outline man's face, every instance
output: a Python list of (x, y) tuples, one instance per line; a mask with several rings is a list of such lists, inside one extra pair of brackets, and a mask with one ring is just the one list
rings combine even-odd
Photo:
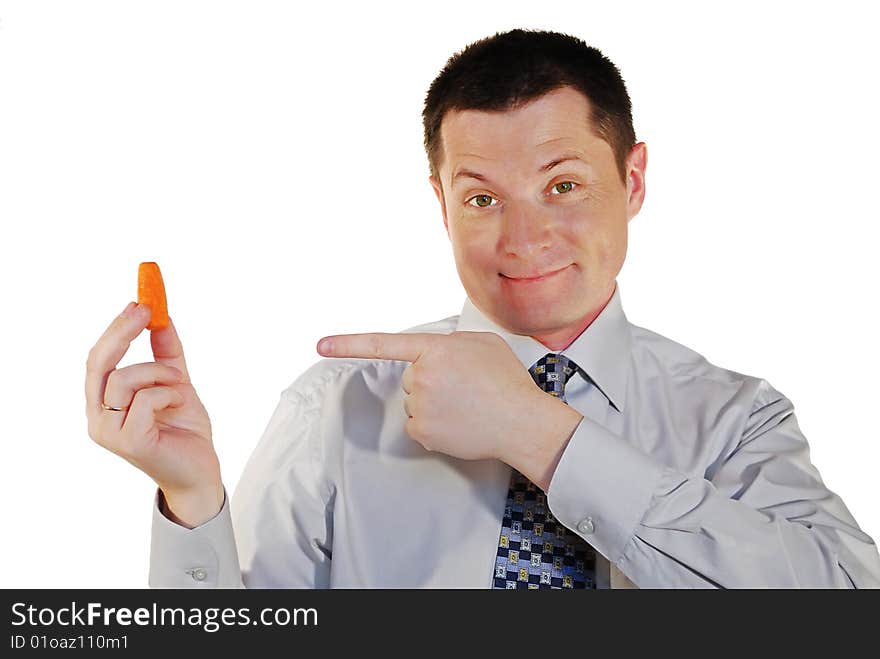
[(441, 129), (443, 158), (439, 173), (443, 190), (435, 179), (430, 179), (443, 209), (444, 222), (453, 247), (457, 269), (466, 292), (475, 305), (493, 321), (513, 333), (532, 336), (556, 351), (567, 347), (601, 311), (613, 293), (615, 280), (625, 260), (628, 221), (639, 212), (644, 195), (645, 144), (636, 144), (628, 156), (626, 185), (621, 180), (610, 145), (588, 130), (588, 99), (576, 90), (566, 87), (553, 91), (516, 110), (506, 112), (452, 111), (443, 118)]

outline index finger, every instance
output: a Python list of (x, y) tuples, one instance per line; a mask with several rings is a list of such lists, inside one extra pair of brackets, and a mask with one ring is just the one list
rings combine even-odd
[(117, 365), (129, 348), (131, 343), (145, 328), (149, 318), (149, 313), (137, 314), (136, 303), (130, 302), (123, 311), (110, 324), (88, 354), (85, 385), (87, 401), (89, 405), (100, 409), (108, 375)]
[(333, 335), (323, 338), (318, 344), (318, 352), (324, 356), (398, 360), (415, 362), (419, 357), (431, 344), (437, 340), (439, 335), (427, 333), (365, 333), (361, 334)]

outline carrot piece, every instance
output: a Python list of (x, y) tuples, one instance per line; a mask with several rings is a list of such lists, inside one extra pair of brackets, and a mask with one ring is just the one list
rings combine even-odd
[(151, 310), (151, 319), (146, 329), (153, 331), (166, 328), (169, 323), (165, 290), (163, 279), (158, 264), (154, 262), (143, 262), (139, 264), (138, 275), (138, 302), (149, 306)]

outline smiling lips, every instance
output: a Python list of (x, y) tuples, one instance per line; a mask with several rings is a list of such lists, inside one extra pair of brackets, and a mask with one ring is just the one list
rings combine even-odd
[(525, 277), (519, 278), (509, 277), (506, 275), (500, 275), (504, 278), (513, 282), (520, 283), (527, 283), (540, 282), (551, 278), (566, 269), (569, 266), (565, 266), (557, 270), (551, 271), (545, 274), (531, 277)]

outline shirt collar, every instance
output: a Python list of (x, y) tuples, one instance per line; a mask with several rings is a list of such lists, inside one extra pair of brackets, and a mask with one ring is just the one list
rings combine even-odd
[[(618, 412), (622, 412), (625, 402), (630, 360), (631, 336), (629, 324), (622, 307), (619, 284), (615, 281), (615, 290), (611, 298), (597, 317), (568, 347), (555, 353), (564, 355), (580, 366)], [(546, 354), (554, 352), (530, 336), (514, 334), (497, 325), (482, 313), (467, 297), (458, 320), (456, 331), (480, 331), (497, 333), (506, 342), (527, 370)]]

